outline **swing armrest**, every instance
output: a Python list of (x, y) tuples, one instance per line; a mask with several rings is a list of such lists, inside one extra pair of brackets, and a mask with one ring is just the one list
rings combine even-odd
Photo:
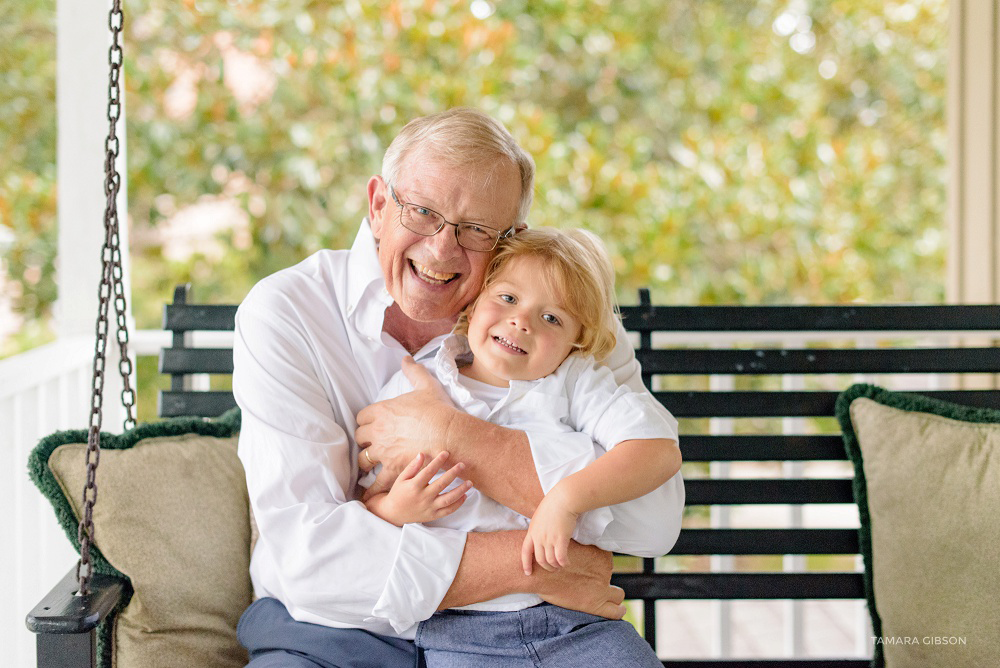
[(127, 581), (110, 576), (94, 573), (91, 580), (91, 594), (84, 597), (76, 595), (79, 588), (75, 566), (35, 607), (27, 616), (26, 621), (28, 629), (37, 634), (77, 634), (90, 632), (113, 611), (116, 606), (128, 593), (130, 586)]

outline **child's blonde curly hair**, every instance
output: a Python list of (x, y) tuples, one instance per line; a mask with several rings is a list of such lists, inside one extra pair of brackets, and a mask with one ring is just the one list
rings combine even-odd
[[(581, 332), (574, 345), (578, 353), (591, 355), (599, 361), (607, 357), (615, 347), (618, 313), (614, 292), (614, 270), (610, 259), (600, 239), (590, 231), (578, 229), (536, 228), (521, 230), (501, 242), (494, 257), (487, 268), (483, 288), (484, 292), (494, 283), (513, 260), (526, 257), (537, 257), (545, 263), (550, 278), (561, 291), (561, 305), (581, 323)], [(459, 314), (454, 331), (464, 336), (468, 334), (469, 316), (478, 301), (478, 297)]]

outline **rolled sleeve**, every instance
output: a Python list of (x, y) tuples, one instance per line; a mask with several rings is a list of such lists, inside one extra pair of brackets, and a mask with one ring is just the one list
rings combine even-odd
[(577, 358), (566, 370), (567, 380), (570, 390), (570, 418), (578, 430), (590, 434), (596, 442), (607, 451), (622, 441), (637, 439), (678, 439), (676, 419), (644, 388), (638, 391), (617, 381), (611, 369), (597, 364), (590, 358)]
[(386, 620), (397, 633), (403, 634), (417, 623), (430, 617), (435, 611), (451, 585), (457, 571), (467, 536), (466, 532), (428, 527), (417, 524), (406, 524), (402, 529), (402, 536), (382, 594), (375, 604), (371, 621)]

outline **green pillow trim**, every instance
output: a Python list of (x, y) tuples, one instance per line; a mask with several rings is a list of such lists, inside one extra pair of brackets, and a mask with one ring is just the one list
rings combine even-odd
[[(88, 442), (88, 430), (77, 429), (56, 432), (42, 439), (31, 452), (28, 459), (28, 472), (31, 479), (53, 507), (57, 520), (76, 551), (80, 552), (78, 533), (79, 521), (73, 512), (72, 507), (48, 465), (49, 457), (61, 445)], [(128, 450), (144, 439), (192, 434), (221, 438), (232, 437), (240, 431), (241, 415), (238, 406), (211, 421), (195, 417), (175, 418), (159, 422), (139, 424), (134, 428), (119, 435), (101, 432), (100, 445), (102, 450)], [(124, 580), (129, 584), (128, 591), (119, 604), (99, 627), (97, 633), (99, 665), (110, 666), (114, 619), (119, 611), (128, 605), (132, 591), (132, 583), (128, 577), (109, 563), (96, 546), (91, 546), (90, 555), (94, 572)], [(101, 502), (99, 488), (96, 504)]]
[[(855, 384), (840, 394), (836, 402), (835, 413), (841, 428), (847, 454), (854, 467), (853, 493), (859, 512), (859, 547), (864, 565), (864, 588), (875, 638), (882, 637), (882, 622), (878, 612), (874, 595), (872, 539), (871, 522), (861, 447), (850, 416), (850, 407), (853, 401), (860, 398), (866, 398), (885, 406), (911, 412), (919, 412), (970, 423), (1000, 423), (1000, 411), (994, 409), (965, 406), (917, 394), (894, 392), (871, 384)], [(875, 643), (871, 667), (885, 668), (883, 645)]]

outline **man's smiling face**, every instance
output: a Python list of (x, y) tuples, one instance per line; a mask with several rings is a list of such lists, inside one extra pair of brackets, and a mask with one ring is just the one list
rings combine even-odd
[[(378, 255), (388, 292), (406, 316), (420, 322), (453, 320), (460, 310), (473, 300), (481, 289), (485, 270), (494, 253), (469, 250), (458, 245), (453, 226), (447, 225), (434, 236), (421, 236), (400, 225), (400, 210), (391, 197), (387, 185), (379, 176), (369, 182), (370, 218), (373, 234), (379, 240)], [(480, 165), (451, 167), (428, 158), (420, 148), (404, 160), (395, 190), (400, 201), (422, 205), (441, 213), (448, 221), (478, 223), (504, 231), (514, 225), (520, 198), (521, 182), (517, 167), (506, 161)]]

